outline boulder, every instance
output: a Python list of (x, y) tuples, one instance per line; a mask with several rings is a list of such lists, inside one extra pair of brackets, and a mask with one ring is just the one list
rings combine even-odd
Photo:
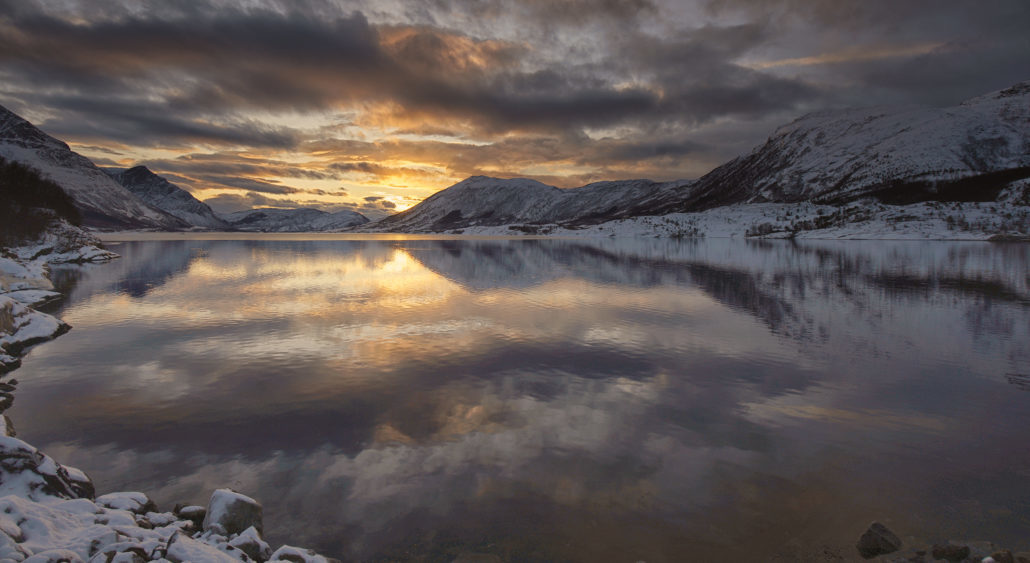
[(218, 489), (212, 494), (203, 523), (203, 529), (223, 535), (229, 535), (243, 533), (247, 528), (254, 527), (260, 535), (263, 531), (263, 513), (262, 506), (254, 499), (229, 489)]
[(261, 539), (260, 535), (254, 527), (250, 527), (228, 542), (229, 545), (242, 551), (255, 561), (259, 562), (265, 562), (271, 557), (272, 551), (269, 545)]
[(946, 544), (948, 545), (937, 544), (933, 546), (931, 553), (935, 560), (945, 560), (953, 562), (958, 562), (970, 557), (970, 547), (963, 545)]
[(144, 493), (140, 492), (117, 492), (103, 495), (96, 498), (95, 502), (102, 507), (119, 510), (125, 510), (141, 516), (149, 512), (157, 512), (156, 504)]
[(179, 519), (191, 521), (197, 528), (201, 528), (207, 513), (207, 510), (201, 506), (192, 505), (188, 506), (177, 506), (173, 512)]
[(16, 438), (0, 435), (0, 496), (15, 495), (36, 501), (49, 497), (69, 499), (84, 498), (93, 498), (93, 485), (87, 476), (79, 470), (64, 467), (32, 446)]
[(214, 547), (193, 539), (182, 533), (176, 532), (169, 538), (165, 558), (173, 563), (192, 563), (196, 562), (215, 563), (239, 563), (239, 560)]
[(902, 544), (901, 540), (891, 531), (885, 526), (878, 522), (873, 522), (867, 530), (859, 539), (856, 545), (857, 550), (863, 558), (868, 559), (884, 554), (892, 553), (900, 549)]
[(332, 563), (338, 560), (327, 558), (318, 554), (312, 550), (285, 545), (273, 552), (269, 561), (287, 561), (295, 563)]

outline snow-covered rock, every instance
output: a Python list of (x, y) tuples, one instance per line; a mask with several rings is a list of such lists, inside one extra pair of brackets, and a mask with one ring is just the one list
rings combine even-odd
[(0, 374), (18, 366), (18, 358), (24, 350), (31, 345), (51, 339), (69, 330), (70, 326), (55, 317), (37, 311), (6, 295), (0, 294)]
[(244, 552), (252, 559), (256, 561), (266, 561), (271, 557), (272, 551), (268, 543), (263, 541), (257, 529), (251, 526), (229, 541), (227, 544)]
[(269, 561), (289, 561), (297, 563), (329, 563), (330, 560), (322, 556), (311, 550), (285, 545), (273, 552)]
[(12, 495), (32, 501), (47, 501), (58, 499), (92, 498), (94, 491), (92, 482), (79, 470), (70, 471), (26, 442), (10, 436), (0, 436), (0, 497)]
[(196, 199), (192, 194), (153, 172), (144, 166), (136, 166), (128, 169), (108, 168), (101, 169), (121, 185), (136, 195), (145, 202), (180, 219), (189, 225), (216, 230), (229, 228), (229, 224), (217, 216), (208, 205)]
[(261, 208), (228, 214), (224, 216), (234, 229), (255, 232), (324, 232), (341, 230), (368, 223), (368, 219), (362, 214), (347, 210), (331, 213), (312, 208)]
[(254, 499), (230, 489), (218, 489), (211, 496), (203, 524), (203, 530), (225, 535), (238, 534), (253, 526), (260, 534), (263, 530), (263, 510), (261, 505)]
[(117, 254), (103, 248), (101, 241), (94, 235), (70, 224), (62, 219), (55, 219), (38, 239), (24, 242), (18, 246), (6, 250), (9, 254), (23, 261), (41, 261), (47, 263), (69, 263), (104, 262), (117, 258)]
[[(275, 559), (275, 555), (256, 527), (248, 527), (237, 534), (226, 535), (198, 530), (192, 521), (175, 514), (150, 511), (140, 514), (145, 508), (154, 506), (143, 493), (111, 493), (92, 500), (92, 484), (81, 471), (62, 466), (27, 443), (10, 437), (0, 437), (0, 561), (127, 562), (157, 561), (184, 562), (245, 562)], [(309, 550), (286, 546), (275, 552), (283, 557), (278, 560), (323, 562), (332, 561)], [(215, 493), (219, 504), (232, 499), (223, 493)], [(79, 475), (85, 482), (75, 481)]]
[(178, 229), (186, 226), (181, 220), (148, 205), (112, 179), (87, 158), (73, 151), (63, 142), (45, 133), (27, 121), (0, 105), (0, 157), (26, 165), (37, 170), (55, 182), (71, 196), (82, 213), (84, 224), (95, 227), (108, 228), (144, 228)]
[(156, 506), (150, 498), (145, 493), (139, 492), (119, 492), (102, 495), (96, 498), (96, 503), (101, 506), (117, 510), (125, 510), (140, 515), (156, 510)]

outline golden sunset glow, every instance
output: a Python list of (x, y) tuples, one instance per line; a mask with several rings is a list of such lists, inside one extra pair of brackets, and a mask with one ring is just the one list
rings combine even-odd
[(1010, 26), (1025, 8), (971, 9), (955, 1), (936, 6), (929, 21), (914, 3), (885, 9), (880, 3), (708, 0), (695, 2), (562, 0), (554, 2), (443, 1), (430, 4), (341, 0), (297, 4), (266, 1), (153, 4), (111, 0), (99, 11), (90, 2), (26, 0), (0, 20), (0, 102), (103, 167), (145, 166), (223, 213), (268, 207), (358, 211), (373, 220), (407, 209), (435, 193), (471, 176), (526, 177), (566, 189), (598, 181), (646, 178), (659, 181), (696, 178), (762, 142), (775, 127), (808, 112), (842, 105), (948, 104), (1024, 79), (1017, 69), (1026, 68), (1025, 32)]

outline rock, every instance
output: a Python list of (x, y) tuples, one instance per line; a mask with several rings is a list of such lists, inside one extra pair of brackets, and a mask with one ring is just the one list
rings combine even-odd
[[(0, 436), (0, 496), (15, 495), (34, 501), (39, 501), (47, 497), (70, 499), (81, 498), (91, 498), (93, 488), (85, 474), (73, 468), (66, 468), (32, 446), (16, 438), (4, 436)], [(86, 483), (79, 480), (85, 479)]]
[(953, 562), (958, 562), (970, 557), (970, 550), (968, 546), (962, 545), (955, 545), (951, 544), (945, 545), (937, 544), (933, 546), (931, 554), (935, 560), (945, 560)]
[(991, 554), (990, 557), (992, 559), (997, 563), (1016, 563), (1015, 557), (1011, 551), (1007, 550), (999, 550)]
[(452, 563), (503, 563), (503, 559), (496, 555), (492, 554), (476, 553), (466, 552), (459, 555)]
[(0, 415), (0, 426), (3, 426), (0, 429), (0, 435), (11, 437), (16, 437), (16, 432), (13, 423), (8, 416), (4, 414), (5, 415)]
[(53, 549), (38, 553), (24, 560), (24, 563), (84, 563), (83, 559), (73, 551), (65, 549)]
[(263, 533), (263, 513), (262, 506), (255, 500), (247, 496), (228, 489), (218, 489), (212, 494), (203, 523), (203, 529), (225, 535), (238, 534), (253, 526), (259, 533)]
[(332, 563), (338, 561), (334, 559), (329, 559), (316, 553), (312, 550), (285, 545), (273, 552), (269, 561), (289, 561), (295, 563)]
[(172, 512), (181, 519), (193, 522), (198, 529), (202, 527), (207, 511), (204, 507), (193, 505), (190, 506), (178, 507)]
[(873, 522), (867, 530), (859, 539), (856, 545), (857, 550), (863, 558), (868, 559), (879, 555), (891, 553), (900, 549), (902, 544), (901, 540), (885, 526), (878, 522)]
[(149, 512), (157, 512), (156, 504), (145, 494), (141, 492), (117, 492), (115, 493), (106, 494), (96, 498), (95, 503), (106, 508), (121, 510), (125, 510), (141, 516)]
[(173, 563), (191, 563), (195, 562), (216, 563), (240, 563), (237, 559), (214, 547), (193, 539), (183, 534), (176, 532), (169, 539), (165, 558)]
[(258, 562), (262, 562), (266, 561), (271, 557), (272, 551), (269, 545), (261, 539), (260, 535), (254, 527), (250, 527), (233, 539), (228, 542), (229, 545), (241, 550), (245, 553), (252, 559)]

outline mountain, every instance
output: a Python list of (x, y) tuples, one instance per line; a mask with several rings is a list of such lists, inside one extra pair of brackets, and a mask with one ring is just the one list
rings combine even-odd
[(150, 206), (109, 177), (88, 159), (71, 150), (65, 143), (48, 135), (21, 117), (0, 106), (0, 157), (29, 166), (57, 184), (71, 197), (82, 214), (83, 224), (92, 227), (121, 229), (142, 228), (178, 229), (188, 226), (183, 221)]
[(1008, 184), (1030, 177), (1030, 82), (1024, 82), (1007, 89), (965, 101), (958, 106), (943, 108), (876, 108), (814, 113), (778, 129), (767, 142), (747, 155), (732, 160), (699, 179), (682, 200), (654, 211), (697, 211), (734, 203), (810, 201), (816, 203), (841, 204), (871, 196), (886, 204), (905, 204), (926, 201), (993, 201)]
[(662, 183), (645, 180), (635, 180), (600, 182), (577, 188), (562, 189), (528, 179), (501, 179), (476, 175), (435, 194), (409, 210), (388, 217), (368, 226), (367, 230), (412, 231), (440, 231), (469, 227), (529, 223), (551, 223), (594, 222), (635, 215), (667, 200), (690, 183), (683, 181)]
[(101, 169), (121, 185), (136, 195), (146, 203), (178, 218), (190, 225), (211, 229), (228, 229), (230, 224), (220, 218), (204, 203), (198, 200), (185, 190), (154, 173), (145, 166), (137, 166), (129, 169), (106, 168)]
[(808, 202), (837, 205), (872, 197), (885, 204), (904, 204), (928, 201), (996, 201), (1006, 188), (1025, 191), (1030, 172), (1030, 81), (1001, 91), (975, 98), (950, 108), (911, 107), (857, 109), (810, 114), (776, 130), (764, 145), (721, 166), (696, 181), (683, 180), (663, 183), (640, 180), (601, 182), (574, 189), (560, 189), (531, 180), (472, 177), (433, 195), (410, 209), (359, 229), (370, 231), (443, 231), (479, 226), (547, 224), (554, 223), (574, 227), (639, 216), (700, 211), (738, 203), (787, 203)]
[(262, 208), (233, 213), (223, 216), (233, 228), (244, 231), (265, 232), (319, 232), (340, 230), (368, 223), (368, 219), (362, 214), (347, 210), (331, 213), (311, 208)]

